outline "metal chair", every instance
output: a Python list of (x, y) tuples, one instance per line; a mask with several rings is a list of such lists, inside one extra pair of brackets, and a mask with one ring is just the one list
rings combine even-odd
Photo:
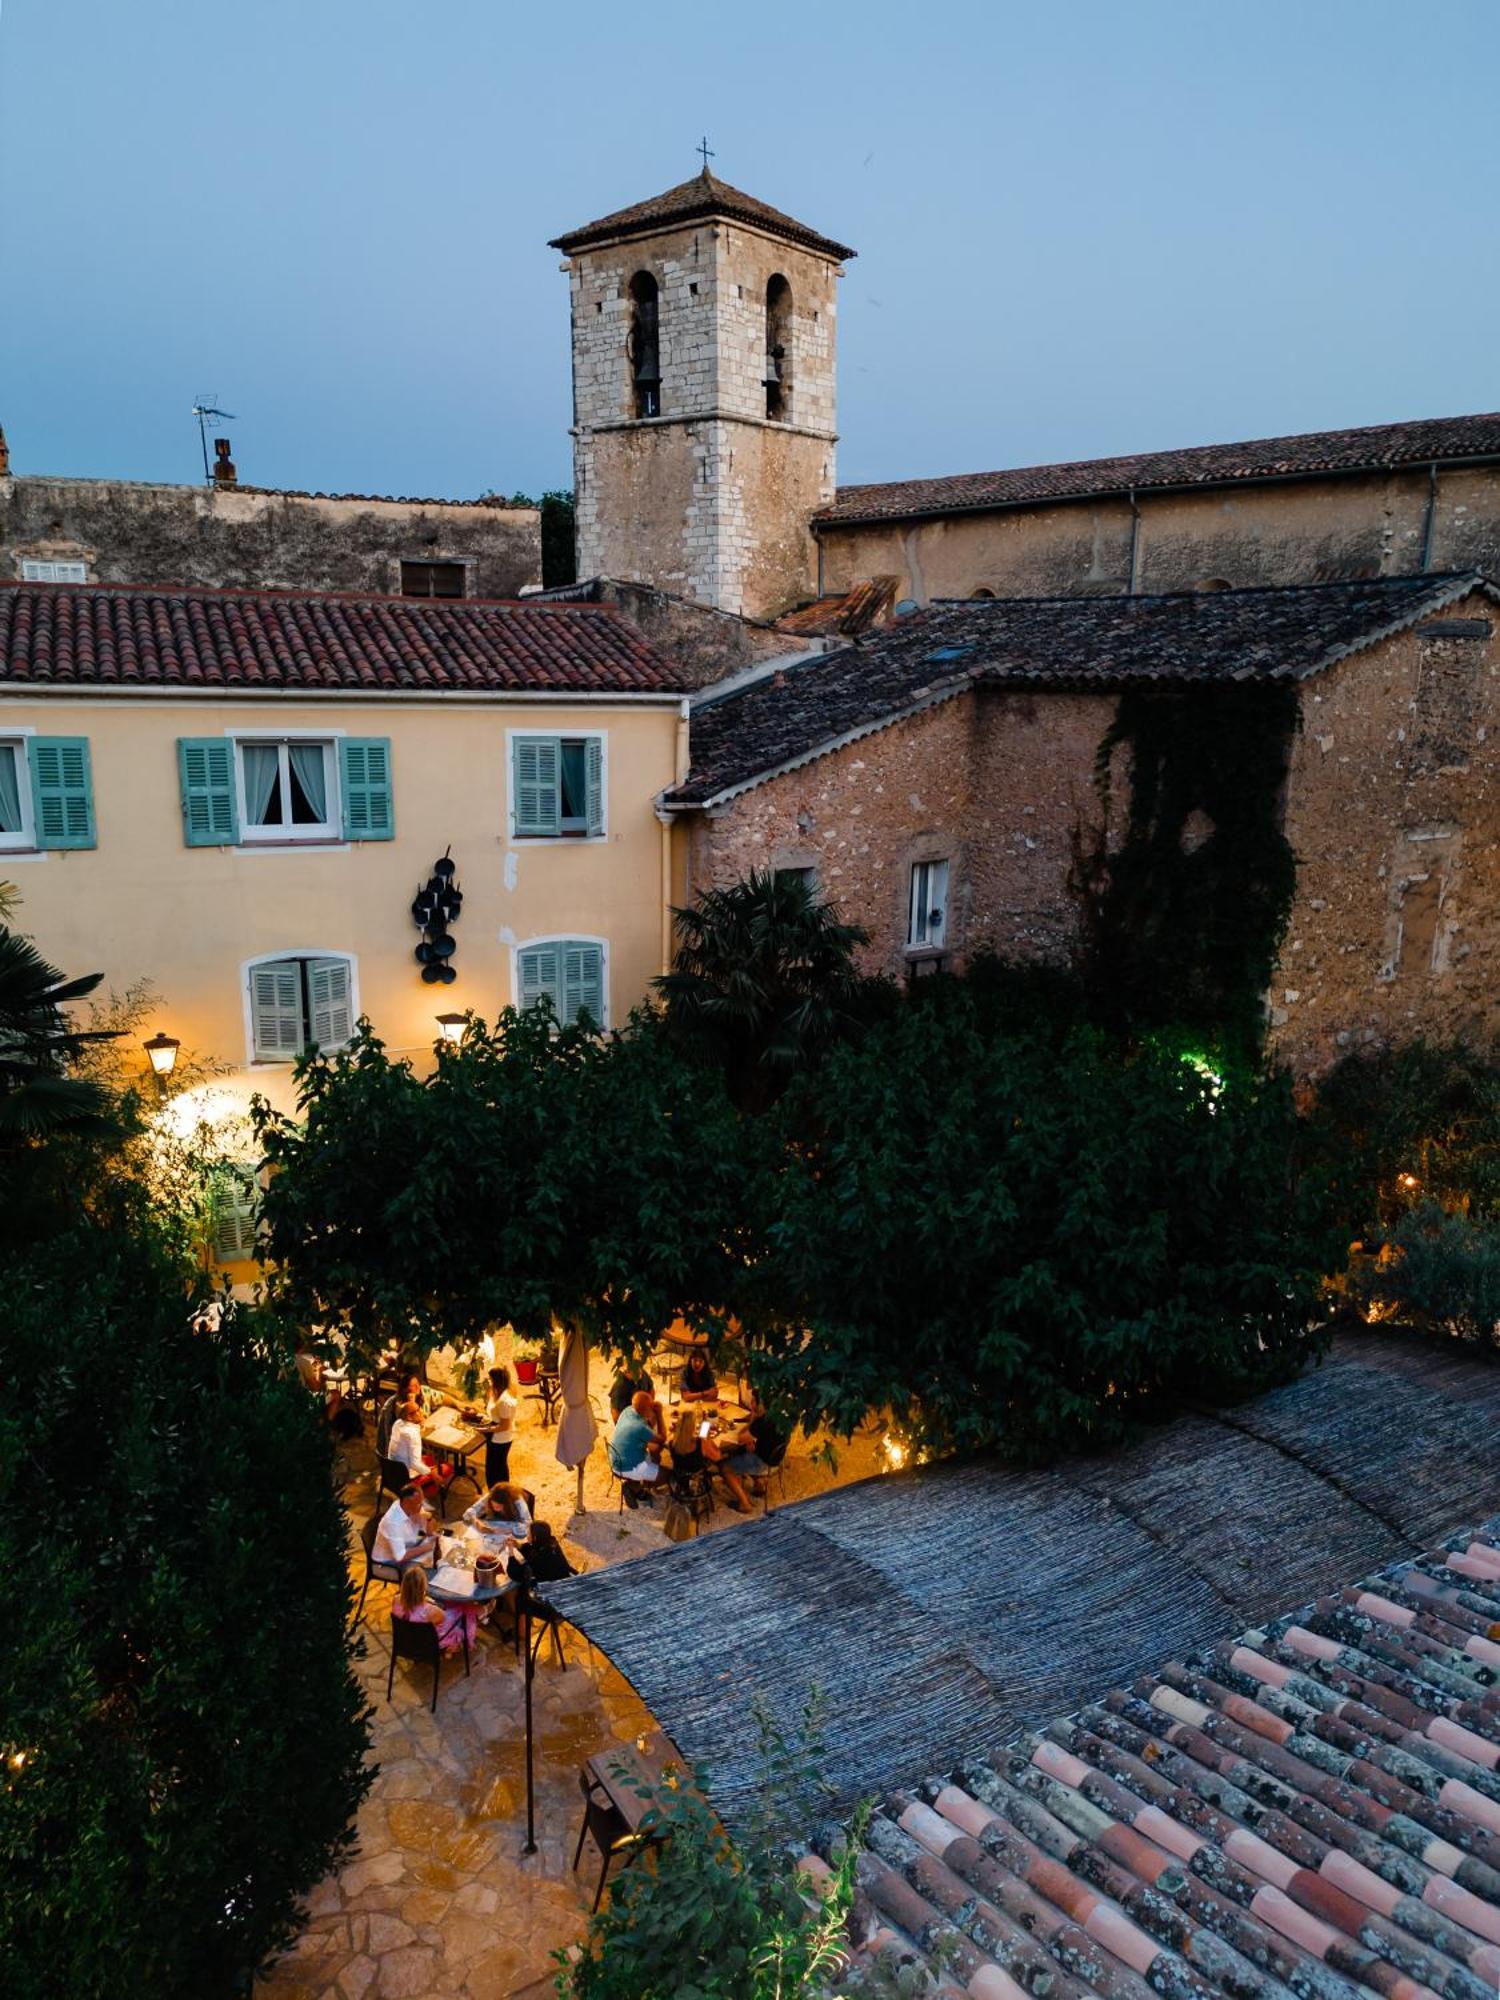
[(580, 1770), (579, 1782), (584, 1802), (584, 1818), (572, 1865), (575, 1874), (579, 1868), (585, 1837), (592, 1837), (602, 1857), (602, 1866), (591, 1910), (597, 1912), (612, 1859), (620, 1856), (625, 1864), (651, 1840), (649, 1836), (631, 1833), (623, 1816), (610, 1800), (607, 1792), (589, 1777), (587, 1770)]
[(353, 1621), (357, 1625), (362, 1619), (366, 1596), (371, 1582), (376, 1581), (393, 1586), (399, 1586), (402, 1573), (401, 1566), (377, 1560), (372, 1553), (379, 1524), (379, 1513), (371, 1516), (360, 1529), (360, 1540), (365, 1562), (365, 1575)]
[[(392, 1650), (387, 1692), (388, 1701), (392, 1700), (395, 1665), (398, 1659), (407, 1659), (423, 1665), (431, 1664), (433, 1678), (430, 1710), (435, 1713), (443, 1655), (435, 1625), (425, 1621), (414, 1621), (393, 1616), (391, 1623)], [(470, 1673), (470, 1659), (466, 1631), (461, 1635), (465, 1676)]]
[(383, 1455), (377, 1455), (379, 1478), (377, 1494), (377, 1506), (387, 1492), (398, 1499), (403, 1488), (411, 1482), (411, 1474), (403, 1461), (392, 1459)]

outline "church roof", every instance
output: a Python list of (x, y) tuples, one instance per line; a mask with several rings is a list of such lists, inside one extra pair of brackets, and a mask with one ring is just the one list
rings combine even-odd
[(975, 688), (1100, 691), (1146, 686), (1168, 688), (1235, 680), (1285, 681), (1305, 678), (1480, 589), (1500, 604), (1500, 592), (1475, 573), (1136, 597), (1007, 599), (936, 603), (839, 649), (792, 663), (719, 696), (710, 691), (693, 707), (690, 776), (663, 797), (668, 807), (690, 808), (722, 800), (924, 709)]
[(1090, 460), (942, 477), (840, 487), (832, 505), (815, 517), (815, 528), (1034, 505), (1151, 490), (1222, 485), (1500, 458), (1500, 411)]
[(683, 687), (682, 673), (611, 608), (591, 606), (541, 606), (489, 600), (441, 601), (301, 592), (3, 583), (0, 587), (0, 686), (178, 689), (211, 693), (345, 692), (355, 694), (409, 693), (470, 695), (526, 690), (609, 695), (658, 694)]
[(567, 254), (614, 239), (640, 237), (699, 220), (721, 218), (745, 223), (839, 261), (851, 260), (856, 253), (769, 205), (720, 180), (705, 167), (699, 174), (651, 199), (645, 200), (562, 234), (549, 245)]

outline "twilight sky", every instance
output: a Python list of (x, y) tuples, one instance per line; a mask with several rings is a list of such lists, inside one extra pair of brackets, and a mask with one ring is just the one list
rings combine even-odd
[(964, 471), (1500, 407), (1500, 157), (1487, 73), (1498, 0), (1117, 0), (819, 0), (817, 5), (505, 0), (0, 0), (0, 412), (17, 470), (179, 481), (202, 476), (191, 403), (210, 394), (227, 410), (241, 479), (267, 485), (463, 497), (570, 483), (566, 284), (546, 238), (689, 177), (706, 130), (720, 176), (859, 249), (840, 290), (840, 474), (844, 482)]

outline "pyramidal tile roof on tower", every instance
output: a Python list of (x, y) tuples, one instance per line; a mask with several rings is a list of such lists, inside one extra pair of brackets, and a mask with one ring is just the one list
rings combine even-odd
[(852, 259), (856, 253), (775, 208), (718, 179), (706, 166), (699, 174), (653, 198), (632, 205), (560, 235), (549, 244), (566, 254), (613, 239), (638, 237), (699, 220), (718, 218), (744, 223), (842, 262)]

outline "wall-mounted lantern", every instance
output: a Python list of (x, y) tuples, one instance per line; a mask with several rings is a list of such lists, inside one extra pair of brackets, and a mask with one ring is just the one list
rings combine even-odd
[(167, 1080), (173, 1071), (180, 1047), (180, 1040), (159, 1031), (143, 1043), (159, 1087), (164, 1093)]
[(435, 1017), (443, 1040), (455, 1044), (461, 1041), (467, 1017), (464, 1013), (446, 1012)]

